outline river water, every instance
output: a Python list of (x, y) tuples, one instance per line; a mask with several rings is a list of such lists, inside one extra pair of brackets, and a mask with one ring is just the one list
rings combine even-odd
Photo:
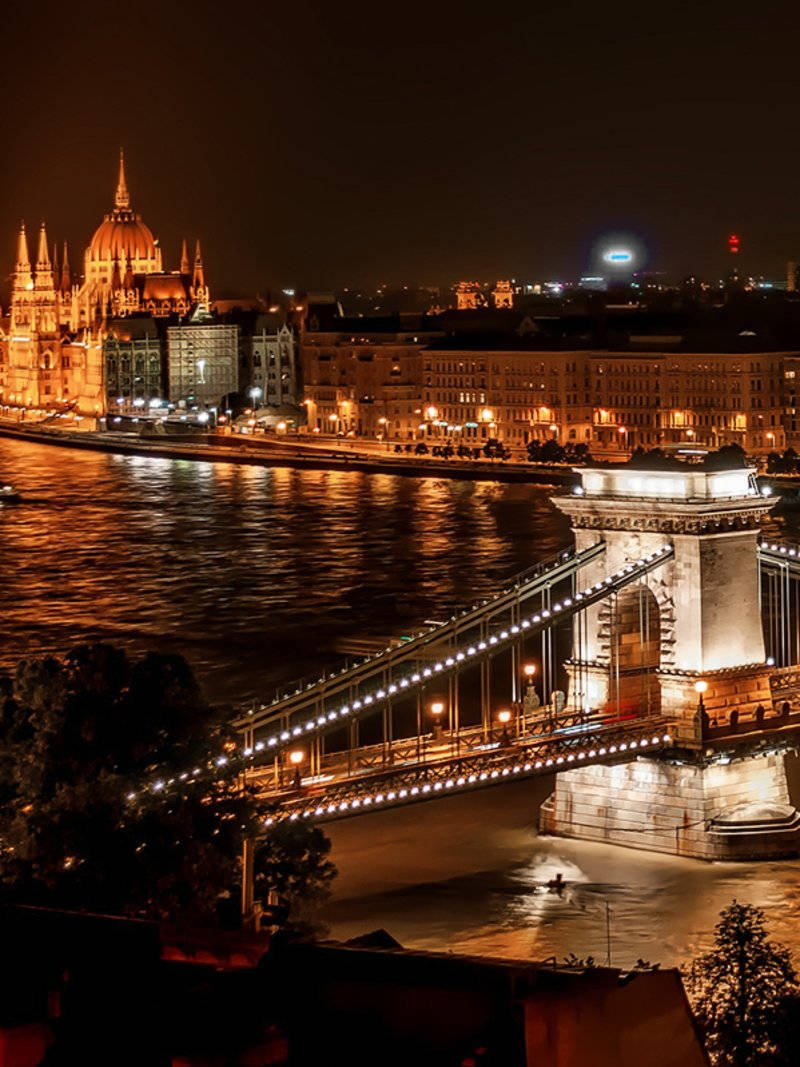
[[(273, 687), (403, 632), (495, 589), (504, 579), (569, 543), (568, 525), (541, 488), (342, 472), (275, 469), (82, 452), (0, 439), (0, 480), (14, 483), (25, 496), (20, 505), (0, 509), (0, 666), (11, 667), (22, 655), (63, 652), (80, 641), (102, 638), (136, 651), (173, 648), (188, 657), (212, 700), (228, 703), (269, 695)], [(340, 875), (330, 913), (333, 934), (344, 936), (382, 925), (407, 945), (533, 958), (573, 953), (605, 960), (610, 936), (612, 961), (626, 965), (641, 957), (666, 964), (680, 962), (708, 942), (716, 912), (734, 897), (764, 905), (776, 934), (800, 954), (800, 864), (793, 861), (758, 865), (701, 864), (614, 847), (536, 838), (536, 810), (549, 788), (545, 781), (512, 785), (438, 802), (343, 822), (330, 829)], [(770, 521), (771, 533), (800, 540), (795, 515)], [(560, 898), (542, 887), (558, 869), (570, 884)]]

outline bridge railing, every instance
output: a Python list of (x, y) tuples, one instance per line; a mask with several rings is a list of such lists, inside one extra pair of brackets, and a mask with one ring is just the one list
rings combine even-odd
[[(455, 731), (434, 730), (423, 734), (398, 738), (388, 742), (364, 745), (325, 753), (314, 773), (305, 777), (302, 782), (309, 787), (329, 781), (340, 781), (362, 776), (390, 772), (404, 765), (421, 765), (517, 748), (556, 741), (567, 747), (581, 743), (585, 738), (606, 730), (640, 730), (644, 724), (664, 721), (662, 715), (636, 714), (613, 711), (567, 709), (557, 713), (551, 710), (542, 715), (521, 716), (515, 724), (494, 726), (488, 731), (481, 725), (468, 726)], [(252, 781), (261, 783), (264, 789), (282, 791), (291, 785), (293, 778), (292, 768), (283, 761), (271, 766), (262, 768), (251, 776)]]
[(471, 629), (491, 621), (492, 617), (538, 594), (545, 588), (571, 576), (605, 551), (605, 544), (601, 541), (578, 553), (571, 549), (564, 550), (519, 573), (496, 595), (488, 597), (453, 615), (442, 624), (419, 632), (409, 640), (394, 643), (385, 649), (335, 671), (328, 671), (310, 679), (292, 683), (277, 692), (270, 703), (244, 708), (235, 725), (242, 729), (251, 729), (297, 711), (320, 699), (328, 699), (346, 692), (380, 674), (385, 675), (402, 664), (415, 660), (422, 667), (435, 647), (452, 641)]
[(547, 774), (598, 763), (613, 763), (653, 755), (674, 745), (675, 739), (669, 720), (644, 720), (622, 726), (617, 724), (586, 731), (580, 738), (549, 737), (509, 746), (499, 746), (481, 751), (446, 756), (439, 760), (392, 767), (375, 774), (337, 781), (310, 783), (287, 793), (274, 796), (275, 810), (265, 820), (265, 828), (282, 818), (339, 818), (428, 799), (539, 774)]

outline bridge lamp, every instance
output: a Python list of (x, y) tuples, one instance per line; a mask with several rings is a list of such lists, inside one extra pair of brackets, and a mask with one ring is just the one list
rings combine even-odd
[(510, 744), (510, 740), (508, 732), (508, 725), (512, 717), (511, 711), (507, 709), (504, 709), (499, 712), (497, 717), (502, 727), (502, 742), (505, 746)]
[(436, 718), (442, 715), (445, 709), (444, 702), (440, 701), (435, 701), (431, 703), (430, 708), (431, 714)]
[(528, 679), (532, 679), (535, 675), (537, 670), (535, 663), (526, 663), (523, 667), (523, 673)]
[(294, 767), (293, 786), (298, 789), (301, 787), (300, 767), (305, 758), (305, 754), (302, 749), (292, 750), (289, 754), (289, 761)]
[(704, 706), (703, 697), (708, 688), (708, 683), (704, 680), (698, 680), (693, 687), (698, 696), (698, 710), (701, 714), (705, 710)]

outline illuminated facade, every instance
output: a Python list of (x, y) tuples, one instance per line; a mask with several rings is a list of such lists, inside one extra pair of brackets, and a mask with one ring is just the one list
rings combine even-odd
[(734, 442), (755, 455), (783, 449), (800, 435), (792, 388), (800, 369), (800, 355), (787, 352), (719, 353), (544, 350), (523, 338), (477, 347), (460, 344), (457, 338), (430, 345), (422, 354), (423, 406), (436, 408), (447, 433), (480, 439), (493, 436), (514, 447), (555, 437), (560, 443), (587, 443), (594, 453), (612, 455), (677, 443), (693, 442), (713, 449)]
[(410, 440), (419, 435), (422, 420), (421, 377), (421, 350), (436, 334), (403, 330), (398, 323), (353, 319), (351, 328), (336, 332), (306, 332), (301, 335), (300, 348), (304, 401), (307, 411), (307, 424), (310, 432), (339, 433)]
[(89, 322), (143, 312), (159, 317), (186, 315), (196, 303), (208, 306), (210, 301), (199, 240), (196, 244), (194, 260), (190, 265), (185, 239), (182, 245), (179, 270), (171, 273), (163, 270), (161, 248), (141, 216), (132, 211), (122, 152), (113, 210), (106, 215), (94, 234), (84, 256), (84, 280), (82, 286), (74, 288), (69, 324), (72, 329)]
[(493, 305), (499, 309), (509, 309), (513, 308), (513, 291), (511, 283), (507, 280), (498, 280), (492, 293)]
[(62, 285), (63, 278), (57, 282), (48, 250), (46, 230), (43, 223), (39, 235), (37, 258), (33, 267), (30, 260), (24, 223), (19, 234), (7, 334), (0, 349), (0, 399), (3, 403), (35, 409), (60, 406), (83, 415), (95, 416), (104, 410), (101, 336), (98, 329), (87, 326), (73, 332), (66, 331), (63, 326), (71, 296)]
[(196, 306), (207, 306), (210, 299), (199, 242), (191, 265), (183, 242), (179, 271), (164, 272), (161, 250), (150, 229), (132, 209), (121, 155), (114, 205), (95, 232), (84, 255), (84, 278), (80, 283), (72, 280), (66, 245), (60, 274), (49, 254), (44, 224), (40, 232), (36, 262), (31, 264), (24, 224), (19, 235), (8, 325), (0, 342), (0, 403), (36, 409), (62, 408), (76, 415), (95, 417), (104, 413), (110, 384), (105, 381), (107, 363), (102, 346), (111, 320), (144, 313), (157, 317), (185, 316)]

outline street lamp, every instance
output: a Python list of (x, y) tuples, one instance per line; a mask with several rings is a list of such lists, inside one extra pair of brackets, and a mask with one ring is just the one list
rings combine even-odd
[(511, 711), (504, 709), (498, 713), (498, 720), (503, 727), (501, 741), (504, 746), (508, 746), (510, 743), (510, 739), (508, 733), (508, 724), (511, 719)]
[(249, 388), (248, 393), (253, 403), (253, 409), (257, 408), (257, 403), (258, 399), (262, 396), (263, 392), (262, 388), (258, 386), (253, 386)]
[(289, 754), (289, 760), (294, 768), (293, 780), (292, 784), (295, 789), (301, 789), (301, 782), (300, 767), (305, 758), (305, 754), (302, 749), (292, 750)]
[(441, 722), (442, 717), (445, 711), (445, 703), (440, 700), (434, 700), (430, 706), (430, 712), (434, 721), (434, 737), (438, 740), (441, 736), (442, 727)]
[(696, 719), (697, 717), (697, 730), (698, 740), (702, 739), (706, 716), (706, 712), (703, 697), (708, 688), (708, 683), (704, 680), (699, 680), (694, 683), (694, 688), (698, 698)]

